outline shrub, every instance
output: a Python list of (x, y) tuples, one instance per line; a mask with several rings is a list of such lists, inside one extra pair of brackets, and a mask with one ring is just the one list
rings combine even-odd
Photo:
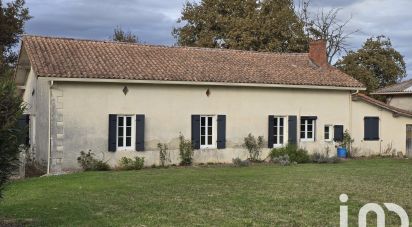
[(158, 143), (159, 153), (159, 159), (161, 167), (165, 167), (171, 160), (170, 159), (170, 154), (169, 154), (167, 145), (165, 144)]
[[(20, 129), (16, 127), (18, 120), (22, 115), (25, 107), (20, 96), (17, 93), (14, 81), (10, 79), (2, 78), (4, 79), (0, 79), (0, 146), (0, 199), (2, 196), (2, 191), (6, 182), (19, 165), (19, 155), (20, 151), (19, 147), (21, 139), (26, 129)], [(4, 76), (1, 73), (0, 77)]]
[(249, 154), (249, 160), (254, 161), (259, 161), (263, 146), (264, 146), (263, 136), (260, 136), (256, 139), (250, 132), (247, 137), (244, 138), (244, 142), (243, 147), (247, 149)]
[(273, 158), (272, 162), (273, 161), (275, 163), (277, 163), (283, 166), (287, 166), (291, 164), (290, 159), (288, 154), (284, 154), (286, 155), (281, 155), (277, 157)]
[(330, 157), (326, 156), (328, 155), (317, 153), (313, 153), (310, 158), (313, 163), (319, 163), (317, 164), (328, 163), (339, 163), (341, 160), (337, 157), (336, 156)]
[(234, 166), (239, 167), (243, 167), (248, 166), (250, 165), (250, 161), (248, 160), (242, 160), (239, 158), (234, 158), (236, 159), (232, 159), (232, 162)]
[(352, 157), (352, 144), (354, 141), (351, 136), (348, 130), (345, 130), (343, 137), (343, 141), (340, 143), (340, 147), (341, 146), (347, 149), (348, 155), (348, 157)]
[(185, 138), (182, 134), (180, 134), (179, 139), (179, 153), (181, 161), (180, 164), (181, 165), (185, 166), (192, 165), (193, 159), (193, 146), (191, 141), (186, 139)]
[(78, 162), (83, 169), (83, 170), (88, 171), (105, 171), (110, 170), (110, 166), (105, 162), (101, 160), (97, 160), (97, 159), (93, 157), (96, 155), (89, 150), (87, 153), (83, 151), (80, 152), (80, 156), (77, 159)]
[(119, 162), (119, 165), (120, 169), (125, 170), (141, 170), (144, 166), (144, 157), (136, 157), (133, 159), (125, 157), (122, 157)]
[(295, 145), (291, 145), (289, 144), (284, 147), (272, 149), (269, 155), (269, 156), (272, 161), (276, 158), (280, 157), (281, 156), (288, 155), (290, 162), (303, 163), (308, 163), (310, 160), (308, 153), (305, 149), (299, 148)]

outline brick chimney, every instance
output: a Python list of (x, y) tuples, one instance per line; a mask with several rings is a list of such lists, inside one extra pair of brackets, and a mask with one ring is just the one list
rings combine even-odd
[(309, 57), (313, 63), (321, 67), (327, 67), (328, 65), (328, 61), (326, 51), (326, 40), (322, 39), (318, 39), (320, 40), (316, 40), (310, 41), (309, 46)]

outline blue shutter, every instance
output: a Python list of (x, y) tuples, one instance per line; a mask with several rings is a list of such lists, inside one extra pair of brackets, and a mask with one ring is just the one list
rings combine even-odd
[(217, 118), (217, 147), (218, 149), (222, 149), (226, 148), (225, 144), (226, 140), (226, 115), (218, 115)]
[(109, 124), (108, 133), (109, 131), (108, 140), (108, 151), (115, 152), (117, 147), (117, 115), (113, 114), (109, 114)]
[(335, 125), (334, 128), (334, 141), (337, 142), (341, 142), (343, 141), (344, 131), (344, 126), (342, 125)]
[(273, 148), (274, 140), (274, 117), (273, 115), (269, 115), (268, 118), (268, 148)]
[(192, 145), (194, 149), (200, 149), (200, 115), (192, 115), (191, 122), (191, 135)]
[(369, 141), (374, 141), (379, 140), (379, 117), (365, 117), (364, 120), (364, 140)]
[(298, 145), (297, 144), (297, 116), (288, 116), (288, 144)]
[(145, 133), (145, 115), (136, 115), (136, 142), (135, 146), (136, 151), (144, 151), (145, 149), (144, 143)]

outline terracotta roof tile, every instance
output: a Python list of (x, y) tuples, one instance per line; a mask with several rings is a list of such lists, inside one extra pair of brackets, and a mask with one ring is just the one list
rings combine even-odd
[(380, 89), (372, 93), (375, 94), (412, 94), (412, 79), (403, 82), (388, 86)]
[(408, 117), (412, 117), (412, 112), (402, 109), (391, 106), (385, 103), (370, 97), (364, 94), (358, 93), (352, 95), (352, 100), (354, 101), (361, 100), (371, 104), (387, 110), (390, 111), (396, 115), (399, 115)]
[(23, 46), (27, 51), (31, 64), (38, 76), (50, 77), (120, 79), (179, 81), (204, 82), (245, 83), (327, 86), (362, 88), (363, 84), (333, 67), (321, 68), (312, 63), (306, 53), (300, 54), (288, 53), (284, 54), (278, 53), (268, 53), (233, 50), (184, 47), (170, 47), (112, 42), (33, 36), (24, 36), (23, 41)]

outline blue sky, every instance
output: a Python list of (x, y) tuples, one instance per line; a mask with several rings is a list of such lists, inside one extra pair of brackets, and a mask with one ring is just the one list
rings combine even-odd
[[(106, 40), (111, 36), (115, 27), (119, 25), (125, 30), (129, 30), (138, 35), (140, 40), (146, 43), (155, 44), (172, 45), (175, 41), (172, 36), (171, 32), (179, 16), (185, 0), (25, 0), (33, 19), (26, 24), (26, 33), (30, 34)], [(342, 20), (352, 16), (348, 29), (353, 30), (360, 29), (349, 41), (351, 49), (358, 49), (368, 36), (386, 35), (390, 37), (393, 45), (405, 58), (410, 79), (412, 75), (412, 12), (412, 0), (312, 0), (312, 10), (336, 8), (341, 8), (340, 15)]]

